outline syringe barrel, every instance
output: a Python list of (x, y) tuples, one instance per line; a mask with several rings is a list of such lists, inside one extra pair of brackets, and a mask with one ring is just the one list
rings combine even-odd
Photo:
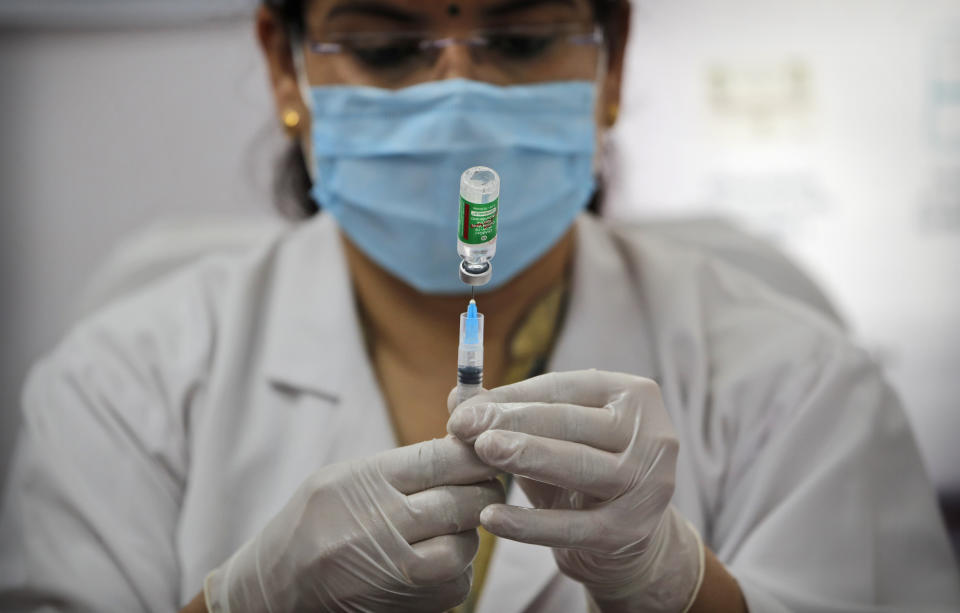
[(484, 317), (482, 313), (477, 313), (475, 319), (469, 319), (467, 313), (462, 313), (460, 320), (460, 333), (458, 349), (457, 396), (457, 404), (478, 393), (483, 390), (483, 341)]
[(484, 391), (482, 384), (468, 384), (458, 383), (456, 390), (456, 405), (458, 405), (478, 394)]
[(484, 314), (477, 312), (475, 318), (469, 318), (465, 311), (460, 317), (460, 330), (458, 350), (458, 367), (483, 367), (483, 350)]

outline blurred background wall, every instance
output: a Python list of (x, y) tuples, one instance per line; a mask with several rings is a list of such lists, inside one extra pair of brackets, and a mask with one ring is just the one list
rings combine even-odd
[[(19, 387), (30, 363), (51, 349), (80, 310), (83, 287), (120, 239), (152, 223), (166, 219), (219, 215), (270, 215), (270, 178), (276, 141), (266, 79), (253, 34), (249, 4), (223, 3), (214, 11), (203, 2), (99, 0), (51, 2), (40, 0), (6, 3), (0, 0), (0, 172), (0, 258), (3, 267), (0, 371), (0, 466), (5, 466), (17, 422)], [(167, 12), (156, 8), (169, 3)]]
[(822, 284), (860, 341), (881, 362), (903, 398), (919, 438), (928, 468), (942, 490), (960, 493), (960, 303), (960, 3), (955, 0), (726, 0), (652, 0), (636, 4), (624, 117), (616, 136), (620, 160), (617, 187), (622, 217), (724, 213), (776, 241)]
[[(625, 97), (617, 132), (611, 215), (627, 218), (726, 215), (775, 240), (823, 284), (859, 340), (880, 360), (906, 403), (930, 471), (942, 491), (960, 493), (960, 337), (960, 4), (954, 0), (647, 0), (636, 5)], [(0, 389), (0, 467), (4, 467), (17, 422), (17, 396), (29, 363), (51, 349), (77, 314), (84, 285), (120, 238), (155, 221), (199, 215), (270, 216), (270, 175), (279, 140), (249, 18), (251, 0), (204, 2), (161, 0), (0, 0), (0, 256), (3, 265)]]

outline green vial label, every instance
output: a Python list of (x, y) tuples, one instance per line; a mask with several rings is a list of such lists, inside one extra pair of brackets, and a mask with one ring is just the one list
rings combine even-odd
[(468, 244), (480, 244), (495, 239), (497, 232), (498, 205), (499, 198), (489, 203), (479, 204), (470, 202), (460, 197), (458, 240)]

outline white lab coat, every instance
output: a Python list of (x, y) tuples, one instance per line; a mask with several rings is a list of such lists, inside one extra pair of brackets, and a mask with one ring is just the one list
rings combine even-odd
[[(124, 299), (84, 322), (32, 374), (24, 394), (24, 427), (0, 520), (0, 610), (24, 608), (43, 599), (97, 611), (171, 611), (197, 594), (207, 573), (256, 532), (284, 503), (304, 478), (331, 462), (363, 457), (396, 445), (382, 396), (365, 352), (336, 227), (323, 215), (249, 253), (208, 259)], [(831, 321), (733, 268), (703, 256), (699, 250), (585, 217), (578, 221), (577, 248), (568, 313), (550, 365), (551, 370), (594, 368), (634, 373), (658, 380), (681, 443), (674, 503), (736, 576), (752, 611), (960, 611), (959, 574), (903, 411), (875, 368)], [(587, 602), (579, 585), (559, 574), (548, 549), (500, 540), (480, 605), (481, 613), (585, 611)], [(515, 487), (510, 502), (525, 503)]]

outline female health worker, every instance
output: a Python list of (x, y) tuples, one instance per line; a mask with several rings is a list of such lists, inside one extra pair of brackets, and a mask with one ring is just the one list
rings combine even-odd
[[(24, 425), (3, 509), (0, 606), (4, 610), (191, 611), (540, 611), (943, 611), (960, 609), (957, 569), (902, 409), (872, 363), (825, 317), (701, 252), (586, 213), (602, 202), (595, 176), (598, 135), (615, 121), (630, 10), (623, 0), (271, 0), (259, 8), (255, 26), (268, 65), (277, 112), (304, 159), (304, 213), (321, 213), (247, 254), (207, 259), (112, 305), (83, 323), (31, 374), (24, 396)], [(493, 282), (479, 297), (486, 319), (486, 381), (490, 391), (447, 407), (464, 296), (456, 271), (453, 211), (460, 171), (482, 163), (502, 174), (501, 228)]]

